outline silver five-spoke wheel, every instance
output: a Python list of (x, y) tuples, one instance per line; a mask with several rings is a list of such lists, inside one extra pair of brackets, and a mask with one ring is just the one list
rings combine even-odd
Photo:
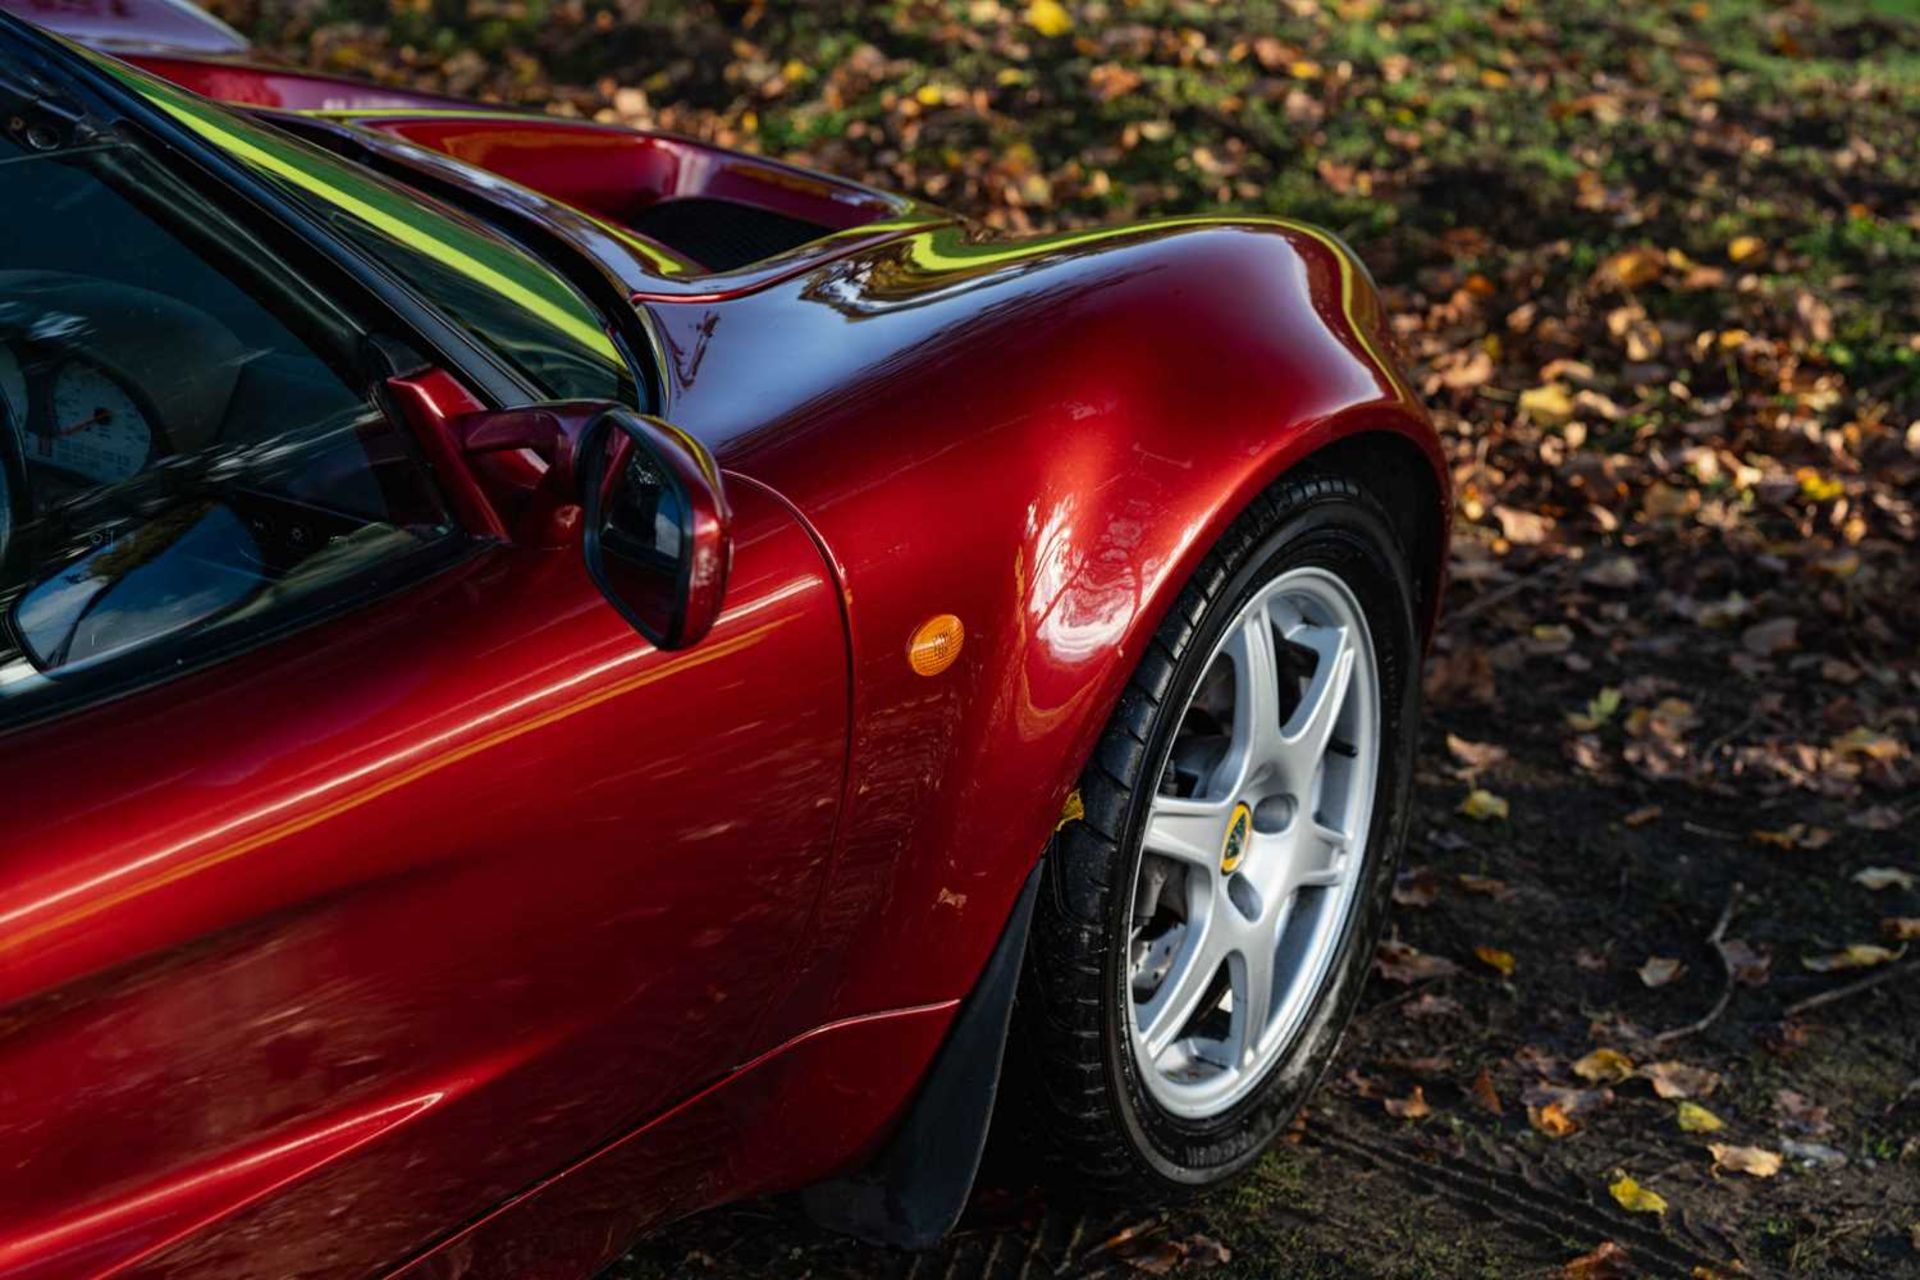
[(1318, 567), (1299, 567), (1276, 576), (1250, 599), (1221, 636), (1181, 720), (1147, 817), (1130, 910), (1131, 1046), (1145, 1087), (1167, 1112), (1192, 1119), (1211, 1118), (1231, 1108), (1259, 1083), (1300, 1031), (1328, 972), (1354, 904), (1371, 813), (1380, 747), (1379, 669), (1364, 613), (1345, 582)]

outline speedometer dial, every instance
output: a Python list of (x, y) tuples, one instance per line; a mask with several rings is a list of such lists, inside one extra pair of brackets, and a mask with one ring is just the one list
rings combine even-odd
[(36, 440), (38, 460), (101, 483), (115, 483), (135, 475), (146, 466), (153, 448), (152, 432), (146, 418), (125, 388), (102, 370), (78, 361), (66, 364), (54, 376), (51, 392), (51, 422), (45, 425)]

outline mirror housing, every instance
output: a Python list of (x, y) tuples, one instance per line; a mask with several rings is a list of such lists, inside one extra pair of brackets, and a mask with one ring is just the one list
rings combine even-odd
[(576, 467), (584, 511), (582, 544), (587, 570), (607, 598), (629, 623), (661, 649), (685, 648), (703, 639), (719, 616), (731, 560), (731, 518), (717, 465), (700, 442), (664, 421), (621, 408), (602, 413), (582, 434)]
[(731, 560), (731, 517), (718, 466), (703, 445), (681, 429), (607, 401), (552, 402), (497, 410), (484, 409), (448, 375), (433, 370), (389, 379), (386, 387), (448, 489), (450, 503), (473, 532), (537, 549), (581, 548), (589, 575), (615, 609), (638, 631), (661, 649), (683, 648), (702, 640), (719, 616)]

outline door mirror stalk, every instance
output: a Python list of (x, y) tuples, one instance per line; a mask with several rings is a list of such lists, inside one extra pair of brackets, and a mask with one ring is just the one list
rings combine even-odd
[(538, 549), (562, 549), (580, 543), (582, 498), (576, 478), (582, 441), (599, 418), (621, 410), (600, 402), (561, 402), (506, 410), (475, 413), (453, 419), (449, 425), (459, 452), (478, 475), (515, 543)]
[(718, 616), (731, 557), (731, 519), (717, 465), (700, 442), (664, 421), (601, 402), (561, 402), (461, 416), (449, 424), (461, 452), (483, 476), (483, 487), (501, 494), (502, 515), (519, 544), (546, 549), (580, 546), (590, 575), (616, 610), (642, 634), (662, 649), (683, 648), (703, 638)]
[(456, 387), (442, 387), (438, 371), (387, 383), (402, 412), (420, 432), (428, 458), (444, 472), (462, 515), (476, 531), (538, 549), (579, 548), (589, 574), (613, 607), (639, 632), (663, 650), (687, 647), (703, 639), (719, 615), (731, 559), (731, 517), (718, 466), (700, 441), (665, 422), (608, 402), (558, 402), (498, 410), (481, 409)]

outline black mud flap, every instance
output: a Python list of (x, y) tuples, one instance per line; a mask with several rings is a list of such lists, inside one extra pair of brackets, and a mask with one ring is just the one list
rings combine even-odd
[(941, 1242), (965, 1208), (986, 1144), (1028, 932), (1044, 864), (1044, 857), (1030, 874), (976, 986), (967, 997), (901, 1125), (887, 1147), (862, 1171), (807, 1188), (800, 1195), (809, 1215), (823, 1227), (874, 1243), (924, 1250)]

